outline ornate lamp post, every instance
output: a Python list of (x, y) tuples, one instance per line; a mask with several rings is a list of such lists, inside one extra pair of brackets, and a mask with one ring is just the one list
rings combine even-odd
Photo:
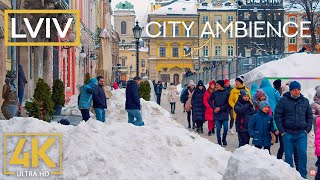
[(133, 29), (134, 38), (136, 39), (136, 76), (139, 76), (139, 40), (141, 37), (142, 32), (142, 28), (139, 25), (137, 20), (136, 25)]

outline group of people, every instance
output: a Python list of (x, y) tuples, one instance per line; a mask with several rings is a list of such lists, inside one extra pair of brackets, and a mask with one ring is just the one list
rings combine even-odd
[[(238, 137), (239, 147), (248, 144), (252, 137), (252, 144), (259, 149), (264, 148), (270, 152), (270, 148), (273, 142), (280, 141), (280, 147), (277, 154), (277, 159), (282, 159), (283, 154), (285, 154), (285, 161), (293, 167), (294, 166), (292, 156), (294, 155), (296, 168), (300, 173), (303, 178), (307, 177), (307, 134), (311, 131), (313, 123), (316, 134), (316, 155), (319, 156), (318, 164), (320, 165), (320, 130), (316, 131), (318, 123), (320, 126), (320, 86), (316, 86), (315, 102), (310, 106), (308, 99), (301, 94), (301, 86), (299, 82), (295, 81), (287, 83), (284, 88), (280, 79), (275, 80), (272, 86), (268, 79), (263, 79), (258, 89), (257, 83), (252, 85), (251, 91), (244, 85), (244, 76), (240, 76), (235, 79), (235, 88), (230, 87), (230, 83), (229, 79), (216, 81), (212, 79), (207, 90), (201, 80), (196, 84), (191, 80), (182, 91), (180, 99), (184, 106), (185, 111), (187, 112), (188, 128), (193, 128), (199, 133), (203, 133), (203, 123), (208, 121), (208, 136), (216, 133), (218, 145), (227, 146), (228, 125), (232, 128), (234, 121)], [(223, 132), (221, 138), (221, 130), (223, 126)], [(230, 118), (230, 125), (228, 122)]]

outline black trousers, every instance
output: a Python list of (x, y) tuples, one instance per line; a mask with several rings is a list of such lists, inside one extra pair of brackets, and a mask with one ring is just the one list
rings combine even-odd
[(169, 104), (171, 104), (171, 112), (174, 113), (175, 112), (176, 104), (175, 102)]
[(159, 104), (160, 106), (161, 100), (161, 93), (158, 93), (156, 94), (157, 98), (157, 104)]
[(90, 118), (89, 109), (80, 109), (82, 115), (82, 119), (86, 121)]
[[(270, 146), (267, 146), (263, 148), (268, 150), (270, 155), (271, 155), (270, 148)], [(262, 149), (262, 146), (259, 146), (255, 145), (256, 148)]]
[(250, 138), (250, 136), (248, 132), (238, 132), (238, 135), (239, 147), (243, 146), (247, 144), (249, 144)]
[(203, 125), (204, 121), (195, 121), (195, 122), (197, 126), (197, 128), (203, 129)]
[(317, 156), (317, 160), (315, 166), (316, 164), (317, 169), (317, 173), (315, 177), (315, 180), (320, 180), (320, 156)]
[[(187, 115), (188, 125), (191, 126), (191, 111), (187, 112)], [(192, 125), (195, 126), (195, 124), (192, 120)]]

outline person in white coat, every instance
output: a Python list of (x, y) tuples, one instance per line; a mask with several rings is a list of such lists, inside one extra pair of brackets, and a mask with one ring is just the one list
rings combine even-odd
[(179, 92), (178, 92), (176, 87), (172, 82), (168, 88), (168, 95), (167, 93), (168, 100), (171, 105), (171, 113), (174, 114), (175, 112), (176, 103), (179, 97)]

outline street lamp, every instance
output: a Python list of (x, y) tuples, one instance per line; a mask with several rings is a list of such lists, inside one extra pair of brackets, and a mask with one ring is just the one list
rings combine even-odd
[(80, 53), (80, 58), (83, 59), (86, 57), (86, 54), (84, 50), (84, 47), (82, 45), (82, 49)]
[(136, 39), (136, 76), (139, 76), (139, 40), (141, 37), (142, 32), (142, 28), (139, 26), (139, 22), (137, 20), (136, 25), (133, 29), (134, 38)]
[[(64, 42), (74, 42), (76, 38), (76, 36), (74, 32), (70, 32), (67, 39), (64, 40)], [(64, 46), (63, 45), (62, 50), (65, 49), (69, 49), (73, 46)]]

